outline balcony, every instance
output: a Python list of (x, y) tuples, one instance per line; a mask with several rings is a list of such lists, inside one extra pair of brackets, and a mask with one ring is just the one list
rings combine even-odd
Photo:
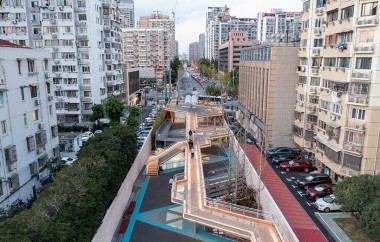
[(312, 68), (311, 72), (313, 76), (314, 75), (319, 75), (320, 73), (320, 68)]
[(79, 35), (77, 35), (77, 39), (86, 39), (89, 37), (87, 35), (83, 34)]
[(374, 44), (366, 45), (368, 44), (356, 44), (354, 47), (354, 52), (357, 53), (367, 54), (374, 53), (375, 49), (375, 48)]
[(90, 63), (91, 62), (87, 59), (82, 59), (78, 61), (79, 63), (79, 65), (89, 65)]
[(57, 24), (57, 20), (53, 19), (51, 20), (50, 21), (51, 26), (52, 25), (56, 25)]
[(347, 102), (355, 105), (368, 106), (369, 102), (369, 99), (368, 94), (361, 94), (363, 95), (355, 94), (349, 94)]
[(351, 79), (353, 80), (370, 81), (371, 81), (371, 71), (369, 70), (354, 70), (351, 75)]
[(108, 1), (103, 1), (102, 6), (104, 9), (107, 9), (111, 7), (111, 3)]
[(30, 11), (34, 13), (40, 12), (40, 8), (38, 7), (32, 7), (31, 6)]
[(82, 97), (81, 100), (83, 102), (92, 102), (92, 97)]
[(109, 48), (105, 48), (105, 52), (106, 54), (110, 54), (111, 53), (111, 49)]
[(316, 86), (310, 86), (308, 90), (309, 93), (311, 94), (315, 94), (319, 93), (320, 88)]
[(107, 20), (108, 18), (108, 20), (111, 19), (111, 15), (107, 14), (105, 14), (102, 16), (104, 17), (102, 18)]
[(111, 31), (111, 27), (109, 26), (104, 26), (103, 29), (105, 33), (107, 33)]
[(349, 143), (345, 143), (343, 147), (343, 149), (347, 151), (352, 152), (359, 154), (362, 154), (363, 152), (363, 146), (359, 144)]
[(91, 86), (90, 85), (86, 85), (82, 84), (80, 86), (80, 90), (91, 90)]
[(112, 38), (110, 37), (105, 37), (104, 40), (106, 42), (111, 42), (112, 40)]
[(105, 64), (109, 65), (112, 64), (113, 61), (110, 59), (106, 59), (105, 62)]
[(33, 37), (34, 40), (42, 40), (42, 38), (43, 38), (41, 34), (34, 34)]
[(356, 25), (358, 28), (361, 27), (368, 27), (377, 26), (379, 21), (378, 16), (376, 15), (372, 16), (368, 16), (362, 17), (357, 18)]
[(79, 26), (86, 26), (87, 25), (86, 21), (76, 21), (76, 25)]
[(85, 12), (86, 10), (86, 8), (84, 7), (75, 7), (74, 10), (76, 12)]
[(41, 25), (41, 21), (37, 20), (32, 20), (31, 23), (32, 26), (40, 26)]

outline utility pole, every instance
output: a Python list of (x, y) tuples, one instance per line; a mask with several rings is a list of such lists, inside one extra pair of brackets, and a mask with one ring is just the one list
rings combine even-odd
[(171, 69), (169, 69), (169, 88), (168, 86), (169, 90), (169, 101), (171, 98), (171, 91), (172, 87), (171, 82)]
[(158, 84), (157, 71), (157, 67), (155, 70), (156, 87), (156, 105), (160, 104), (159, 103), (159, 99), (158, 88)]
[(163, 80), (165, 93), (165, 103), (167, 103), (166, 98), (167, 100), (167, 90), (166, 75), (166, 70), (164, 70)]

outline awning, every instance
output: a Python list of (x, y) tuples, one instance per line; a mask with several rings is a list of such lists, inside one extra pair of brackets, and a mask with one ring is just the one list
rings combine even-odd
[(362, 157), (364, 156), (360, 153), (352, 152), (353, 151), (344, 150), (344, 153), (347, 154), (357, 157)]
[(327, 125), (333, 128), (338, 128), (342, 126), (337, 123), (333, 122), (329, 122), (328, 124), (327, 122)]
[(342, 101), (342, 99), (338, 97), (338, 96), (337, 92), (332, 92), (332, 100), (334, 103), (338, 103)]
[(314, 136), (313, 138), (319, 142), (323, 144), (331, 149), (336, 152), (340, 152), (341, 150), (338, 148), (337, 148), (328, 142), (327, 140), (319, 138), (320, 137)]
[(300, 110), (294, 109), (294, 111), (300, 113), (304, 113), (304, 110)]

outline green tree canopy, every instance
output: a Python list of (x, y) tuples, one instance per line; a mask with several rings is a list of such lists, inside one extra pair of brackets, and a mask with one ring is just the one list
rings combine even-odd
[(345, 179), (337, 184), (334, 188), (334, 193), (336, 197), (337, 202), (342, 204), (342, 210), (345, 211), (358, 212), (360, 215), (364, 209), (376, 199), (376, 197), (379, 197), (380, 185), (380, 177), (376, 176), (368, 175), (360, 175)]
[(115, 97), (111, 97), (107, 99), (104, 106), (106, 114), (110, 120), (110, 126), (114, 126), (120, 123), (120, 118), (124, 116), (124, 104), (119, 98)]
[(172, 62), (171, 60), (170, 66), (171, 72), (171, 79), (172, 83), (175, 82), (175, 81), (178, 77), (178, 70), (182, 69), (183, 67), (181, 62), (178, 57), (179, 56), (175, 56), (175, 57)]
[(220, 96), (222, 93), (222, 88), (219, 86), (207, 86), (205, 90), (206, 95), (213, 96)]
[(372, 239), (377, 242), (380, 242), (380, 212), (380, 198), (378, 197), (374, 202), (365, 207), (362, 213), (360, 220), (360, 226), (365, 234)]
[(90, 117), (90, 121), (95, 122), (96, 120), (99, 124), (101, 118), (103, 118), (105, 117), (105, 113), (104, 106), (100, 104), (94, 104), (91, 109), (92, 109), (92, 113), (93, 112), (91, 116)]
[(141, 113), (141, 112), (140, 108), (136, 106), (133, 106), (129, 108), (129, 116), (133, 116), (134, 118), (140, 115)]

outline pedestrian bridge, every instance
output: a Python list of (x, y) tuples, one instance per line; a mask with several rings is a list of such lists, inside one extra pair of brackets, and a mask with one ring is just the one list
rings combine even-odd
[[(187, 139), (192, 138), (194, 146), (194, 156), (191, 156), (186, 140), (175, 143), (156, 156), (150, 157), (147, 169), (147, 175), (158, 175), (158, 167), (161, 162), (164, 162), (185, 149), (185, 164), (184, 173), (178, 174), (174, 178), (171, 199), (173, 203), (183, 204), (183, 217), (198, 224), (200, 224), (225, 231), (245, 239), (256, 242), (269, 242), (290, 241), (282, 234), (284, 234), (276, 221), (276, 215), (262, 211), (220, 201), (215, 199), (207, 198), (206, 194), (201, 154), (201, 148), (210, 146), (212, 140), (228, 136), (228, 129), (225, 125), (218, 128), (213, 127), (207, 128), (198, 128), (198, 114), (202, 117), (208, 116), (213, 117), (223, 117), (223, 113), (221, 108), (217, 106), (212, 107), (208, 106), (196, 105), (188, 106), (184, 104), (177, 105), (169, 105), (168, 109), (172, 112), (186, 113), (186, 129)], [(193, 131), (191, 137), (188, 136), (191, 129)]]

